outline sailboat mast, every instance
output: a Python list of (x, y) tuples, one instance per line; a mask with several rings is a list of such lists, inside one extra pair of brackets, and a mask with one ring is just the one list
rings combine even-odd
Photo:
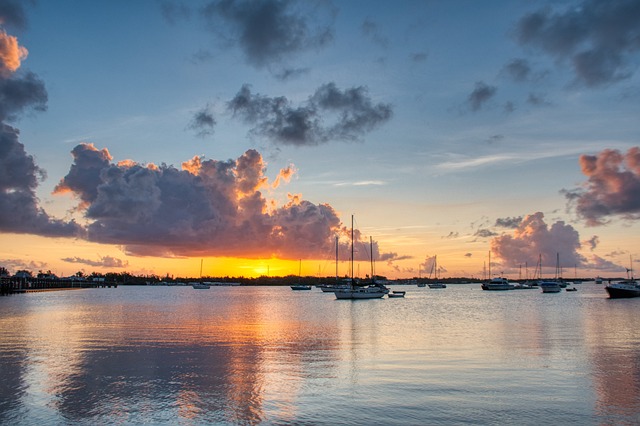
[(353, 287), (354, 273), (354, 231), (353, 227), (354, 219), (353, 215), (351, 215), (351, 284)]
[(371, 280), (374, 281), (374, 272), (373, 253), (373, 249), (372, 238), (370, 235), (370, 246), (371, 264)]
[(336, 235), (335, 239), (336, 243), (335, 252), (335, 273), (336, 281), (338, 281), (338, 236)]

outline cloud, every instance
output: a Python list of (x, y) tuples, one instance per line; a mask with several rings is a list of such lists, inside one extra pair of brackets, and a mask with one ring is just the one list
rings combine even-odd
[(0, 74), (4, 77), (8, 77), (20, 67), (21, 61), (27, 57), (28, 53), (27, 49), (19, 45), (16, 37), (8, 35), (4, 30), (0, 29)]
[(557, 11), (547, 8), (528, 14), (521, 18), (517, 25), (516, 32), (517, 41), (524, 46), (532, 46), (553, 57), (560, 63), (569, 62), (577, 81), (591, 87), (601, 86), (629, 78), (633, 73), (628, 63), (632, 56), (637, 54), (640, 47), (638, 40), (640, 36), (640, 4), (635, 0), (604, 1), (586, 0), (575, 7), (569, 8), (564, 11)]
[(514, 229), (518, 227), (522, 220), (522, 216), (517, 216), (519, 217), (512, 217), (500, 218), (496, 219), (495, 226), (498, 227), (510, 228)]
[[(80, 144), (73, 149), (74, 162), (69, 172), (58, 184), (56, 192), (70, 191), (79, 198), (84, 215), (89, 222), (87, 238), (93, 242), (123, 245), (127, 253), (135, 255), (180, 256), (232, 256), (250, 258), (268, 258), (272, 256), (285, 259), (324, 258), (335, 251), (335, 235), (341, 236), (344, 250), (349, 232), (341, 223), (336, 211), (329, 204), (315, 204), (296, 196), (290, 196), (286, 204), (278, 206), (268, 200), (262, 192), (270, 187), (263, 158), (256, 150), (249, 150), (235, 160), (219, 161), (195, 157), (183, 163), (181, 171), (171, 166), (141, 165), (131, 161), (125, 161), (114, 164), (107, 149), (100, 150), (89, 144)], [(278, 182), (282, 183), (292, 176), (295, 169), (291, 166), (280, 171)], [(359, 247), (359, 258), (368, 258), (368, 250)], [(356, 242), (362, 246), (361, 233), (356, 230)], [(375, 255), (380, 256), (375, 242)]]
[(329, 18), (321, 22), (326, 4), (306, 10), (310, 3), (295, 2), (286, 0), (242, 1), (221, 0), (208, 2), (200, 11), (210, 31), (222, 38), (240, 46), (249, 64), (257, 68), (278, 64), (303, 52), (323, 47), (333, 40), (333, 11), (329, 10)]
[(454, 239), (459, 237), (459, 233), (458, 232), (450, 231), (451, 232), (447, 235), (440, 238), (444, 239)]
[(526, 81), (530, 78), (531, 74), (531, 68), (528, 61), (524, 59), (514, 59), (504, 66), (503, 72), (516, 82), (522, 82)]
[(415, 52), (409, 55), (412, 62), (417, 63), (423, 62), (426, 61), (428, 57), (428, 53), (424, 52)]
[(275, 73), (274, 76), (278, 79), (282, 81), (286, 81), (294, 79), (302, 76), (310, 72), (310, 68), (285, 68), (280, 71)]
[(0, 231), (24, 234), (34, 234), (52, 237), (67, 237), (78, 236), (82, 234), (82, 228), (73, 221), (68, 222), (52, 218), (40, 207), (35, 192), (39, 178), (44, 177), (44, 172), (37, 167), (32, 157), (25, 152), (24, 145), (19, 142), (17, 129), (0, 122)]
[(539, 212), (525, 216), (513, 233), (497, 236), (491, 240), (491, 250), (504, 265), (514, 267), (527, 263), (531, 265), (536, 264), (541, 255), (542, 267), (556, 266), (556, 257), (559, 253), (562, 266), (586, 266), (587, 261), (577, 250), (581, 247), (578, 232), (570, 225), (566, 224), (562, 221), (558, 221), (549, 227), (545, 222), (543, 213)]
[(475, 232), (474, 236), (476, 236), (482, 238), (487, 238), (492, 237), (498, 235), (498, 234), (488, 229), (479, 229)]
[(297, 173), (297, 170), (293, 164), (288, 166), (288, 167), (281, 169), (278, 175), (272, 184), (272, 188), (276, 189), (279, 187), (281, 182), (290, 182), (291, 178)]
[(464, 256), (468, 258), (472, 257), (473, 255), (473, 254), (468, 252), (467, 254), (466, 252)]
[(128, 261), (124, 261), (120, 259), (109, 256), (100, 257), (98, 261), (76, 257), (68, 258), (62, 258), (61, 260), (69, 263), (73, 263), (84, 264), (90, 266), (96, 267), (115, 268), (124, 268), (129, 265)]
[(392, 115), (391, 105), (381, 103), (373, 104), (366, 88), (361, 86), (342, 91), (332, 82), (319, 87), (304, 105), (294, 107), (286, 97), (272, 98), (258, 94), (252, 94), (249, 85), (244, 85), (234, 98), (228, 104), (228, 109), (247, 123), (255, 126), (251, 130), (252, 134), (266, 137), (276, 144), (295, 145), (316, 145), (333, 140), (353, 141), (389, 120)]
[(185, 3), (169, 1), (160, 1), (160, 6), (162, 15), (170, 24), (174, 24), (180, 20), (188, 20), (191, 16), (191, 10)]
[(17, 28), (21, 29), (26, 27), (27, 21), (26, 15), (24, 10), (20, 1), (8, 0), (0, 0), (0, 25), (11, 25)]
[(0, 121), (11, 120), (15, 120), (22, 111), (28, 108), (32, 108), (37, 111), (46, 111), (48, 96), (43, 82), (34, 73), (28, 72), (24, 76), (8, 78), (0, 78)]
[(472, 111), (477, 111), (481, 109), (483, 105), (495, 95), (497, 91), (497, 87), (488, 85), (481, 81), (475, 83), (475, 87), (471, 94), (468, 97), (467, 103), (468, 103)]
[(626, 220), (640, 220), (640, 147), (632, 147), (624, 154), (617, 150), (607, 149), (596, 155), (582, 155), (579, 161), (583, 174), (587, 176), (587, 180), (581, 188), (561, 191), (567, 199), (570, 207), (575, 207), (577, 215), (590, 226), (604, 225), (613, 217), (618, 216)]
[(388, 47), (389, 41), (382, 33), (380, 29), (378, 24), (371, 19), (367, 18), (363, 22), (361, 26), (362, 33), (369, 38), (375, 43), (384, 48)]
[(591, 251), (595, 250), (595, 249), (599, 243), (599, 237), (595, 235), (588, 240), (582, 242), (583, 245), (587, 245), (590, 249)]
[(203, 138), (209, 136), (213, 134), (215, 125), (217, 124), (214, 116), (211, 110), (211, 106), (207, 105), (195, 113), (191, 121), (188, 126), (189, 129), (196, 131), (196, 135)]

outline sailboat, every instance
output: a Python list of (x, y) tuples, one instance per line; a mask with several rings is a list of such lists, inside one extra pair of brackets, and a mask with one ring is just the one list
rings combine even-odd
[(629, 298), (640, 297), (640, 286), (634, 278), (633, 275), (632, 261), (632, 257), (630, 255), (630, 268), (627, 268), (627, 279), (621, 281), (617, 283), (607, 285), (605, 288), (610, 298)]
[[(559, 279), (559, 268), (560, 270), (559, 261), (559, 253), (557, 253), (556, 270), (555, 279), (548, 281), (543, 281), (539, 282), (539, 286), (542, 290), (543, 293), (558, 293), (562, 291), (563, 286)], [(566, 287), (566, 284), (563, 285)]]
[(437, 282), (437, 256), (438, 255), (434, 256), (434, 262), (432, 266), (432, 271), (435, 271), (434, 275), (436, 282), (434, 283), (430, 283), (428, 284), (429, 288), (433, 289), (437, 289), (446, 288), (446, 285), (442, 283)]
[[(311, 290), (311, 285), (305, 285), (301, 283), (296, 284), (292, 285), (289, 287), (293, 290)], [(300, 258), (299, 265), (299, 272), (298, 276), (300, 281), (301, 273), (301, 260)]]
[(350, 286), (347, 288), (336, 289), (334, 292), (336, 299), (373, 299), (380, 298), (389, 293), (389, 289), (384, 285), (376, 283), (373, 272), (373, 252), (372, 241), (371, 244), (371, 264), (372, 272), (371, 276), (372, 280), (371, 284), (367, 286), (362, 286), (356, 285), (353, 275), (354, 247), (353, 214), (351, 220), (351, 277)]
[(203, 283), (202, 280), (202, 273), (203, 259), (201, 259), (200, 272), (200, 281), (198, 282), (191, 282), (190, 285), (191, 283), (193, 289), (209, 289), (210, 285), (207, 283)]
[(338, 270), (338, 258), (339, 240), (337, 235), (335, 238), (335, 284), (326, 284), (319, 286), (322, 292), (329, 293), (333, 293), (337, 289), (349, 288), (350, 286), (348, 284), (340, 283), (339, 279)]

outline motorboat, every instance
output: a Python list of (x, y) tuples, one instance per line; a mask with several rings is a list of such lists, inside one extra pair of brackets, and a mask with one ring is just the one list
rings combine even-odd
[(627, 269), (627, 279), (618, 282), (613, 284), (608, 284), (605, 288), (610, 298), (629, 298), (640, 297), (640, 286), (633, 276), (633, 271), (632, 267), (633, 263), (631, 256), (630, 257), (630, 268)]
[(192, 281), (191, 286), (195, 289), (209, 289), (210, 287), (210, 285), (205, 283), (193, 282)]
[(542, 289), (542, 293), (557, 293), (561, 292), (562, 288), (558, 282), (554, 281), (542, 281), (538, 283), (539, 287)]
[(386, 295), (390, 298), (402, 298), (405, 296), (406, 292), (404, 291), (393, 291), (391, 292)]
[(442, 283), (432, 283), (428, 284), (429, 288), (434, 289), (441, 289), (446, 288), (446, 284)]
[(482, 284), (481, 286), (483, 290), (496, 291), (512, 290), (516, 287), (514, 285), (509, 283), (508, 279), (503, 277), (496, 277), (487, 282)]
[(311, 285), (295, 284), (297, 285), (292, 285), (290, 286), (292, 290), (311, 290), (312, 286)]

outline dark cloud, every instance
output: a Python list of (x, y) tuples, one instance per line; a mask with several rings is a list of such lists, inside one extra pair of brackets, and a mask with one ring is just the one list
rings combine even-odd
[(552, 56), (561, 63), (569, 61), (578, 82), (593, 87), (607, 84), (631, 77), (632, 71), (628, 64), (630, 58), (637, 53), (640, 48), (640, 3), (636, 0), (615, 0), (609, 1), (587, 0), (574, 7), (561, 11), (553, 11), (550, 7), (526, 15), (517, 23), (516, 38), (521, 45), (532, 46)]
[(529, 105), (536, 106), (547, 106), (551, 105), (551, 103), (545, 99), (543, 95), (536, 94), (532, 93), (530, 93), (527, 98), (527, 102)]
[(452, 231), (447, 235), (440, 238), (447, 239), (454, 239), (459, 237), (459, 233), (457, 232)]
[(411, 61), (417, 63), (426, 61), (428, 57), (428, 54), (425, 52), (414, 52), (416, 53), (412, 53), (410, 56)]
[(169, 24), (174, 24), (181, 20), (188, 20), (191, 16), (191, 9), (186, 3), (174, 1), (162, 0), (159, 4), (163, 16)]
[(582, 242), (582, 244), (587, 245), (591, 251), (595, 250), (595, 249), (599, 243), (599, 237), (595, 235), (588, 240)]
[(128, 261), (124, 261), (120, 259), (109, 256), (104, 256), (97, 260), (86, 259), (77, 257), (67, 258), (62, 258), (61, 260), (69, 263), (73, 263), (84, 264), (90, 266), (96, 267), (115, 268), (124, 268), (129, 265)]
[(375, 43), (384, 48), (388, 47), (389, 42), (387, 38), (382, 33), (380, 29), (378, 24), (371, 19), (367, 18), (363, 22), (361, 26), (362, 33), (369, 38)]
[(284, 0), (244, 1), (221, 0), (208, 2), (200, 11), (211, 31), (234, 44), (239, 44), (250, 64), (258, 68), (280, 63), (302, 52), (323, 47), (333, 39), (333, 11), (329, 10), (329, 18), (320, 23), (321, 18), (327, 16), (326, 10), (318, 10), (326, 5), (318, 6), (314, 4)]
[(467, 101), (472, 111), (477, 111), (481, 109), (483, 105), (495, 95), (497, 91), (497, 87), (488, 85), (480, 81), (475, 83), (475, 88), (469, 96)]
[(274, 74), (275, 77), (280, 80), (283, 81), (291, 80), (302, 76), (309, 73), (310, 69), (308, 68), (286, 68)]
[(0, 79), (0, 121), (11, 120), (16, 119), (18, 115), (26, 109), (31, 108), (37, 111), (46, 111), (48, 96), (43, 82), (34, 73), (28, 72), (22, 76), (13, 75), (11, 78)]
[(522, 216), (518, 216), (520, 217), (512, 217), (500, 218), (496, 219), (495, 226), (499, 227), (508, 228), (514, 229), (518, 227), (523, 219)]
[(196, 112), (193, 117), (188, 127), (192, 130), (196, 131), (196, 135), (199, 137), (205, 137), (209, 136), (213, 134), (216, 121), (211, 110), (211, 106), (207, 104), (207, 106)]
[(353, 141), (359, 139), (363, 134), (372, 130), (390, 119), (392, 115), (392, 107), (388, 104), (373, 104), (365, 87), (358, 87), (340, 91), (333, 82), (319, 87), (304, 105), (293, 107), (290, 101), (284, 97), (273, 98), (251, 93), (249, 86), (244, 85), (235, 97), (228, 104), (229, 110), (249, 124), (255, 125), (250, 132), (256, 135), (267, 137), (276, 144), (295, 145), (315, 145), (333, 140)]
[(640, 220), (640, 147), (633, 147), (624, 154), (617, 150), (607, 149), (596, 155), (582, 155), (579, 160), (583, 174), (587, 176), (587, 181), (582, 188), (561, 191), (567, 199), (570, 206), (575, 207), (578, 216), (590, 226), (602, 225), (615, 216), (628, 220)]
[(499, 235), (489, 229), (479, 229), (475, 232), (474, 236), (476, 236), (482, 238), (487, 238), (497, 236), (495, 235)]
[(52, 218), (40, 207), (35, 192), (39, 178), (44, 177), (44, 172), (36, 166), (32, 156), (28, 155), (18, 138), (18, 130), (5, 124), (0, 123), (0, 231), (5, 232), (42, 235), (52, 237), (78, 236), (82, 234), (82, 228), (73, 221), (68, 222)]
[(515, 104), (511, 101), (509, 101), (505, 103), (503, 107), (503, 111), (508, 114), (514, 112), (516, 108)]
[(526, 81), (530, 78), (531, 74), (531, 68), (528, 61), (524, 59), (514, 59), (504, 66), (503, 72), (516, 82), (522, 82)]
[[(252, 258), (267, 258), (273, 256), (285, 259), (324, 258), (335, 250), (335, 236), (340, 235), (344, 242), (349, 234), (333, 208), (327, 204), (314, 204), (292, 194), (287, 203), (278, 207), (267, 199), (262, 192), (270, 187), (265, 171), (265, 165), (261, 155), (256, 150), (249, 150), (237, 159), (225, 161), (207, 160), (197, 157), (183, 163), (181, 170), (168, 166), (142, 165), (128, 161), (114, 164), (107, 149), (98, 150), (91, 145), (81, 144), (73, 149), (74, 164), (56, 188), (57, 192), (71, 191), (79, 197), (86, 218), (90, 223), (88, 227), (88, 239), (95, 242), (122, 245), (128, 253), (139, 255), (178, 256), (230, 256)], [(361, 233), (355, 231), (359, 259), (368, 259), (368, 242), (363, 246)], [(278, 174), (281, 183), (293, 173), (291, 166)], [(389, 259), (390, 254), (380, 254), (374, 242), (374, 256)], [(346, 251), (348, 243), (342, 242), (342, 249)]]
[(465, 253), (465, 254), (464, 256), (468, 258), (472, 257), (473, 256), (472, 253)]
[(12, 26), (19, 29), (26, 27), (27, 23), (27, 18), (23, 6), (25, 4), (32, 3), (29, 1), (7, 0), (0, 0), (0, 24), (4, 26)]
[(587, 266), (587, 260), (576, 251), (581, 247), (578, 232), (570, 225), (566, 224), (562, 221), (558, 221), (549, 227), (545, 222), (543, 212), (525, 216), (511, 235), (507, 234), (495, 237), (491, 241), (491, 250), (502, 261), (505, 266), (514, 267), (527, 263), (531, 265), (536, 264), (541, 256), (542, 265), (547, 267), (556, 266), (556, 258), (559, 253), (561, 260), (561, 266)]

